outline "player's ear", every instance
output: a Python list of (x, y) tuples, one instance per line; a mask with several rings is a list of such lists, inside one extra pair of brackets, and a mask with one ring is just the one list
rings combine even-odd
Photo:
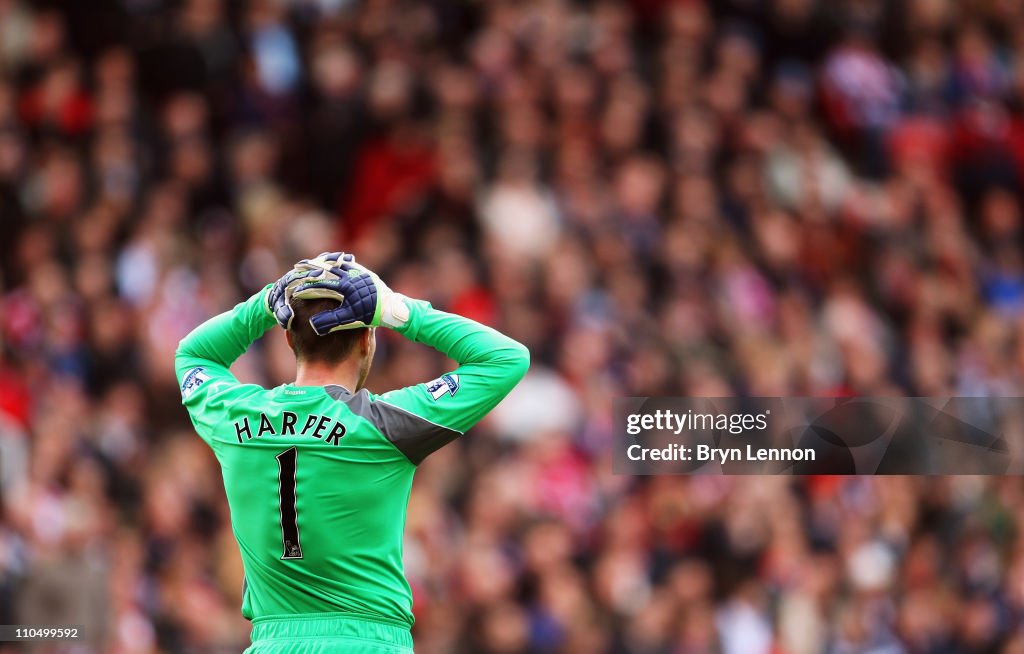
[(291, 332), (287, 330), (285, 330), (286, 341), (290, 349), (294, 350), (294, 346)]
[(371, 328), (363, 329), (360, 338), (360, 352), (364, 355), (372, 351), (374, 345), (375, 333), (374, 335), (375, 328)]

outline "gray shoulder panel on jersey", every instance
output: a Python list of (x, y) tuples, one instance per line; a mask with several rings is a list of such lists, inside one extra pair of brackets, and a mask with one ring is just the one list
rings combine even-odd
[(460, 432), (436, 424), (420, 416), (383, 401), (371, 401), (368, 391), (362, 390), (354, 394), (339, 385), (329, 385), (324, 387), (329, 396), (338, 401), (345, 403), (352, 412), (369, 421), (404, 455), (415, 465), (419, 465), (428, 455), (461, 436)]
[(324, 385), (324, 389), (327, 394), (334, 399), (340, 401), (346, 401), (342, 399), (346, 397), (351, 397), (351, 393), (343, 386), (335, 384)]

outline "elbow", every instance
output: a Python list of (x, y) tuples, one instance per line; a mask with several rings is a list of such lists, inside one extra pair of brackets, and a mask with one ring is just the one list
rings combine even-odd
[(180, 340), (176, 348), (174, 355), (174, 368), (179, 376), (183, 375), (189, 369), (202, 365), (203, 361), (203, 357), (199, 355), (190, 339), (189, 335)]
[(180, 362), (183, 359), (189, 356), (186, 341), (187, 341), (187, 337), (180, 340), (175, 350), (174, 359), (176, 364)]
[(510, 347), (509, 362), (509, 366), (517, 384), (525, 376), (528, 371), (530, 364), (530, 351), (526, 346), (518, 342), (514, 342), (513, 346)]
[(182, 382), (182, 377), (184, 373), (184, 370), (188, 368), (188, 360), (189, 358), (180, 341), (174, 353), (174, 367), (179, 383)]

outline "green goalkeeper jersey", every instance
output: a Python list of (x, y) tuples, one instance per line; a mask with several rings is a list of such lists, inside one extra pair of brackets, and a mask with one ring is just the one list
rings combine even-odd
[(461, 435), (493, 408), (521, 379), (530, 363), (527, 349), (519, 343), (474, 321), (433, 309), (427, 302), (407, 300), (411, 317), (399, 331), (405, 337), (431, 346), (460, 363), (458, 367), (434, 380), (378, 395), (336, 386), (313, 387), (288, 384), (271, 389), (238, 382), (228, 367), (256, 340), (277, 324), (265, 306), (265, 290), (199, 326), (181, 341), (176, 356), (176, 369), (184, 404), (199, 435), (211, 447), (220, 464), (234, 532), (246, 572), (241, 613), (252, 620), (333, 613), (409, 627), (413, 623), (411, 591), (403, 571), (403, 534), (414, 469), (426, 456)]

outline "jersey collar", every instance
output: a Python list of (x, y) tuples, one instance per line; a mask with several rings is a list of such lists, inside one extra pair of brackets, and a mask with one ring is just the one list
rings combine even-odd
[(346, 395), (351, 395), (351, 392), (343, 386), (336, 384), (328, 384), (323, 387), (326, 393), (334, 399), (337, 400)]

